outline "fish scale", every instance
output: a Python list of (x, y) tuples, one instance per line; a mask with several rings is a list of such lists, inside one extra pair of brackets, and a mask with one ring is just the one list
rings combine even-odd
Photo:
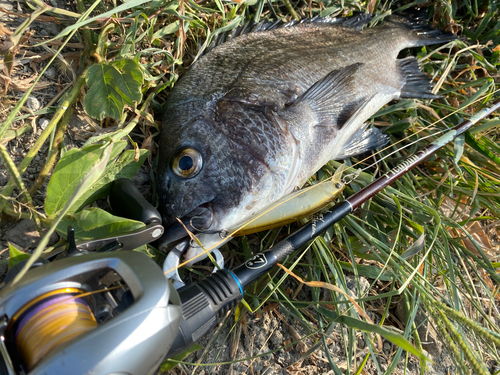
[[(238, 28), (233, 34), (237, 37), (220, 36), (217, 40), (224, 41), (199, 58), (174, 87), (166, 103), (159, 147), (157, 178), (161, 213), (167, 230), (159, 247), (166, 252), (175, 245), (187, 249), (186, 257), (190, 259), (204, 251), (198, 245), (190, 242), (187, 236), (181, 237), (177, 218), (188, 224), (195, 212), (203, 211), (208, 231), (195, 233), (206, 249), (221, 242), (221, 232), (236, 228), (306, 182), (309, 177), (331, 159), (343, 159), (381, 147), (389, 138), (374, 128), (367, 129), (365, 121), (389, 101), (403, 97), (434, 98), (428, 78), (420, 72), (416, 58), (396, 59), (401, 49), (445, 42), (456, 38), (454, 34), (445, 33), (427, 26), (421, 14), (389, 16), (380, 26), (364, 28), (372, 18), (364, 14), (350, 19), (317, 19), (282, 25), (268, 23)], [(193, 159), (183, 165), (190, 166), (197, 162), (196, 168), (179, 170), (180, 157)], [(260, 31), (244, 33), (252, 28)]]

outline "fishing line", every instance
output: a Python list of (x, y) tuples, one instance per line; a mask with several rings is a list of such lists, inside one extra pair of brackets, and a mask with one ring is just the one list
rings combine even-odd
[(53, 349), (67, 342), (96, 328), (98, 324), (92, 308), (94, 304), (92, 299), (86, 298), (92, 295), (122, 288), (123, 284), (107, 288), (88, 292), (80, 288), (70, 287), (55, 290), (45, 293), (26, 304), (14, 315), (7, 329), (11, 332), (13, 339), (18, 351), (29, 371)]
[[(412, 134), (405, 137), (395, 142), (360, 161), (351, 166), (345, 166), (349, 169), (354, 169), (354, 167), (368, 160), (373, 157), (378, 155), (394, 146), (426, 130), (430, 130), (431, 127), (435, 125), (449, 117), (463, 110), (484, 99), (489, 96), (491, 96), (500, 91), (500, 89), (496, 89), (496, 90), (477, 99), (473, 101), (463, 108), (459, 108), (455, 110), (441, 118), (426, 126)], [(420, 138), (416, 141), (402, 147), (396, 150), (388, 156), (389, 156), (410, 146), (423, 139), (434, 136), (436, 134), (432, 134), (422, 138)], [(439, 130), (439, 133), (443, 133), (451, 129), (451, 128)], [(368, 166), (360, 171), (367, 170)], [(376, 164), (378, 164), (374, 162), (370, 167)], [(385, 159), (385, 157), (379, 160), (381, 161)]]
[(83, 291), (75, 288), (65, 288), (44, 294), (31, 302), (21, 310), (19, 319), (12, 319), (16, 326), (14, 337), (17, 348), (29, 371), (52, 349), (63, 344), (76, 337), (96, 328), (98, 324), (86, 299), (75, 297)]
[[(381, 162), (382, 161), (400, 151), (410, 147), (411, 146), (418, 143), (423, 140), (434, 137), (437, 135), (442, 134), (448, 131), (449, 129), (436, 129), (435, 133), (420, 138), (410, 143), (405, 145), (399, 149), (397, 149), (386, 155), (365, 168), (359, 169), (357, 171), (362, 172), (375, 166)], [(352, 167), (347, 166), (347, 168), (353, 168), (360, 163), (362, 163), (362, 161), (360, 161), (352, 166)], [(365, 159), (363, 160), (367, 160), (372, 157), (378, 155), (378, 153), (376, 153)], [(414, 135), (419, 133), (415, 133), (408, 137), (410, 137)], [(421, 131), (425, 130), (426, 129), (422, 129)]]
[[(354, 170), (354, 167), (360, 164), (398, 144), (423, 131), (428, 130), (433, 126), (455, 114), (490, 96), (491, 96), (500, 91), (500, 89), (493, 90), (494, 91), (474, 100), (465, 107), (456, 109), (443, 117), (422, 128), (414, 133), (399, 140), (394, 143), (359, 161), (351, 166), (345, 166), (349, 169)], [(201, 247), (204, 251), (197, 255), (169, 270), (163, 273), (167, 274), (189, 263), (205, 254), (209, 254), (209, 252), (227, 241), (224, 239), (206, 250), (202, 245)], [(229, 235), (231, 237), (247, 225), (266, 214), (276, 207), (272, 207), (256, 216), (256, 217), (240, 226), (235, 230), (231, 231)], [(299, 194), (304, 194), (310, 189), (318, 184), (302, 189)], [(335, 176), (335, 175), (323, 181), (319, 182), (319, 184), (326, 183), (332, 180)], [(397, 150), (394, 152), (400, 151), (414, 144), (416, 142), (414, 142)], [(297, 195), (283, 201), (281, 204), (286, 203), (292, 199), (296, 198)], [(419, 139), (418, 141), (436, 135), (434, 134)], [(449, 131), (452, 127), (439, 131), (442, 132)], [(368, 167), (354, 172), (357, 173), (367, 169)]]

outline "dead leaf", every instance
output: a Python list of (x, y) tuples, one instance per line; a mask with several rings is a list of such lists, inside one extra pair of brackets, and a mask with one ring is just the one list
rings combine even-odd
[[(498, 224), (494, 223), (486, 227), (481, 226), (480, 222), (476, 221), (473, 221), (466, 224), (464, 228), (469, 234), (479, 245), (490, 261), (498, 257), (500, 253), (499, 247), (492, 244), (490, 240), (490, 232), (492, 231), (487, 232), (488, 228), (495, 230)], [(445, 216), (449, 217), (458, 222), (469, 219), (470, 207), (467, 203), (467, 197), (462, 198), (457, 207), (457, 202), (446, 196), (441, 203), (440, 210)], [(473, 243), (462, 230), (455, 228), (448, 228), (448, 232), (455, 238), (461, 238), (462, 243), (468, 250), (477, 255), (480, 255), (476, 247)]]
[(375, 0), (370, 0), (368, 3), (367, 7), (367, 11), (369, 14), (373, 14), (375, 10), (375, 6), (377, 3), (377, 1)]
[[(38, 77), (36, 75), (28, 78), (22, 79), (12, 79), (9, 83), (9, 78), (3, 75), (0, 75), (0, 80), (5, 86), (8, 82), (10, 87), (17, 91), (26, 92), (32, 86), (32, 82)], [(44, 89), (50, 86), (56, 84), (53, 82), (41, 81), (36, 83), (33, 89), (35, 91)]]
[[(186, 41), (186, 35), (184, 29), (184, 21), (182, 17), (179, 17), (179, 28), (177, 33), (178, 37), (178, 49), (176, 55), (176, 59), (181, 59), (182, 57), (182, 51), (184, 50), (183, 46), (185, 41)], [(178, 13), (182, 16), (184, 16), (185, 7), (184, 4), (184, 0), (180, 0), (179, 2)]]
[(473, 65), (461, 71), (455, 78), (456, 79), (460, 77), (463, 74), (470, 71), (481, 70), (483, 73), (485, 77), (491, 77), (486, 69), (476, 65)]
[(12, 35), (13, 32), (8, 29), (2, 24), (0, 24), (0, 35), (3, 36), (8, 36)]
[(331, 284), (325, 282), (317, 281), (313, 281), (307, 282), (297, 275), (281, 264), (277, 265), (282, 269), (288, 274), (293, 277), (301, 283), (306, 285), (312, 287), (324, 288), (341, 294), (347, 298), (353, 305), (356, 309), (359, 314), (365, 318), (368, 322), (373, 323), (369, 316), (365, 312), (357, 303), (355, 300), (341, 289)]
[(278, 303), (269, 303), (267, 306), (262, 309), (262, 312), (265, 313), (273, 311), (276, 311), (279, 307)]

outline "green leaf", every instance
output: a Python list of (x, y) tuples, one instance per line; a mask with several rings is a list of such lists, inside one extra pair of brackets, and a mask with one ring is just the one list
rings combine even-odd
[(193, 352), (204, 348), (200, 345), (195, 343), (190, 348), (183, 352), (162, 363), (161, 367), (159, 372), (165, 372), (170, 370), (177, 366), (179, 362), (180, 362), (186, 357)]
[[(137, 7), (147, 2), (150, 2), (150, 0), (129, 0), (115, 7), (108, 11), (101, 14), (98, 14), (93, 17), (86, 19), (81, 18), (80, 20), (75, 23), (68, 26), (61, 32), (56, 36), (49, 40), (50, 41), (57, 39), (69, 34), (74, 30), (79, 29), (88, 24), (104, 19), (111, 18), (115, 14), (119, 14), (124, 11)], [(101, 2), (95, 2), (94, 5), (87, 10), (87, 13), (90, 13), (96, 5)], [(45, 41), (45, 43), (49, 41)]]
[(30, 258), (31, 255), (25, 253), (19, 250), (13, 245), (9, 242), (8, 244), (9, 252), (9, 269), (10, 269), (16, 264), (22, 261), (23, 260)]
[(404, 111), (409, 109), (413, 109), (417, 107), (417, 102), (413, 99), (405, 99), (400, 101), (393, 105), (380, 109), (377, 113), (372, 116), (373, 118), (380, 117), (399, 111)]
[(420, 252), (423, 248), (425, 243), (425, 233), (422, 233), (416, 241), (405, 251), (401, 254), (401, 258), (405, 259), (409, 259)]
[(135, 121), (131, 121), (128, 125), (123, 128), (117, 130), (113, 132), (101, 134), (91, 137), (85, 142), (84, 147), (100, 142), (113, 140), (113, 141), (117, 142), (125, 137), (134, 129), (137, 124)]
[(134, 249), (134, 251), (143, 253), (144, 254), (151, 258), (155, 258), (156, 254), (146, 245), (142, 245), (141, 247)]
[(178, 20), (162, 28), (154, 33), (152, 39), (159, 39), (165, 36), (166, 35), (172, 34), (178, 31), (180, 22)]
[[(390, 281), (394, 279), (395, 275), (390, 271), (384, 271), (381, 275), (381, 268), (373, 265), (369, 265), (357, 264), (356, 268), (359, 275), (374, 279), (378, 279), (384, 281)], [(354, 272), (354, 268), (351, 263), (347, 262), (339, 261), (341, 268), (350, 272)]]
[(477, 139), (467, 132), (465, 134), (465, 139), (467, 144), (475, 150), (487, 157), (499, 165), (500, 165), (500, 158), (498, 157), (494, 154), (481, 142), (477, 140)]
[(99, 208), (91, 207), (80, 212), (74, 215), (68, 215), (62, 220), (57, 227), (57, 231), (61, 236), (66, 237), (66, 232), (69, 225), (75, 229), (75, 237), (81, 240), (87, 240), (117, 235), (130, 232), (144, 227), (145, 225), (141, 222), (136, 221), (115, 216)]
[(95, 183), (92, 188), (82, 195), (78, 202), (79, 208), (84, 207), (89, 204), (90, 204), (98, 199), (105, 197), (109, 194), (110, 183), (121, 178), (132, 178), (145, 161), (149, 153), (149, 150), (139, 150), (139, 160), (135, 162), (135, 150), (125, 150), (117, 161), (111, 161), (107, 166), (103, 174)]
[(142, 99), (141, 87), (144, 81), (143, 74), (139, 66), (134, 60), (128, 59), (121, 59), (110, 63), (103, 62), (90, 67), (86, 77), (86, 84), (90, 89), (84, 99), (84, 106), (87, 113), (91, 116), (101, 120), (109, 116), (117, 120), (121, 118), (125, 105), (135, 106), (134, 102), (140, 103)]
[[(45, 209), (48, 216), (53, 217), (61, 211), (80, 183), (83, 177), (95, 166), (102, 154), (102, 145), (92, 145), (80, 149), (73, 149), (65, 153), (57, 165), (47, 188), (47, 194), (45, 202)], [(68, 212), (76, 212), (94, 191), (90, 185), (86, 191), (82, 192), (76, 202)], [(109, 159), (113, 160), (119, 155), (126, 146), (127, 141), (119, 141), (115, 143)]]
[(212, 41), (215, 36), (221, 33), (226, 32), (232, 30), (238, 26), (243, 17), (240, 15), (238, 15), (226, 25), (220, 28), (215, 30), (210, 36), (209, 39), (209, 43)]
[(113, 147), (114, 143), (111, 142), (100, 147), (100, 154), (98, 159), (96, 162), (81, 179), (59, 214), (57, 218), (42, 238), (32, 255), (27, 261), (20, 272), (17, 274), (12, 282), (12, 285), (16, 284), (26, 273), (34, 263), (42, 254), (49, 241), (50, 237), (54, 232), (62, 219), (70, 210), (75, 203), (80, 197), (83, 192), (89, 189), (102, 174), (109, 160)]

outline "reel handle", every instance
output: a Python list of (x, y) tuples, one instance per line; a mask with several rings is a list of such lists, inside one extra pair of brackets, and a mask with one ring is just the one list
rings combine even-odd
[(123, 178), (114, 181), (111, 183), (109, 199), (108, 202), (114, 214), (118, 216), (124, 217), (142, 222), (147, 225), (152, 224), (161, 224), (162, 222), (161, 216), (154, 206), (147, 201), (132, 182), (128, 179)]

